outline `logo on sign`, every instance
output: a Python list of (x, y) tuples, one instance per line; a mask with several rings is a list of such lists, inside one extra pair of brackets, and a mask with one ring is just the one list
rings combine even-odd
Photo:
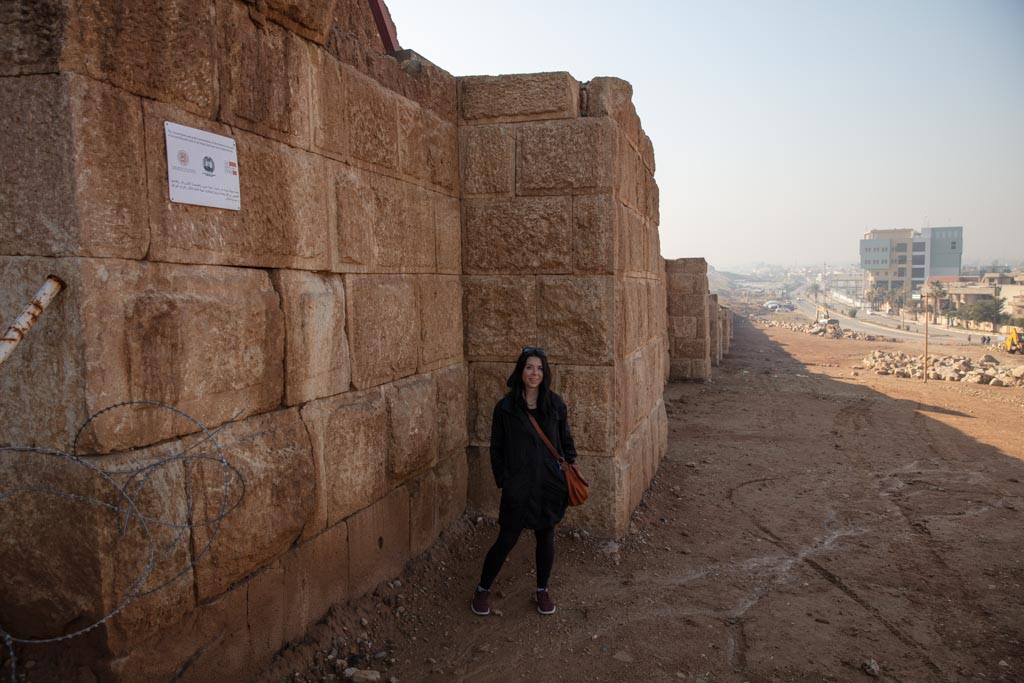
[(209, 156), (205, 156), (203, 159), (203, 168), (207, 175), (212, 175), (215, 169), (214, 160)]
[(184, 150), (178, 150), (177, 155), (177, 160), (181, 166), (187, 166), (189, 162), (189, 157), (188, 153)]

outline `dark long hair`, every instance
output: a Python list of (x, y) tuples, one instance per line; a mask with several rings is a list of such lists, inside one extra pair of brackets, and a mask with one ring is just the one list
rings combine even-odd
[(537, 409), (542, 415), (546, 416), (550, 414), (551, 406), (551, 393), (550, 389), (551, 377), (551, 372), (547, 357), (541, 350), (531, 348), (523, 351), (518, 359), (514, 370), (507, 380), (506, 385), (510, 389), (509, 394), (515, 405), (526, 411), (527, 407), (523, 396), (525, 387), (521, 378), (528, 358), (533, 357), (539, 358), (542, 363), (543, 378), (539, 388), (537, 404)]

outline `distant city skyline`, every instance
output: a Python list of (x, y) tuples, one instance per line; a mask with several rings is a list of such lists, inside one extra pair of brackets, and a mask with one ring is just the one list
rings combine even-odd
[(387, 0), (403, 47), (415, 50), (455, 75), (566, 71), (582, 81), (607, 74), (631, 81), (638, 114), (654, 143), (661, 196), (662, 253), (668, 258), (702, 255), (715, 267), (727, 270), (760, 261), (787, 264), (857, 263), (859, 238), (870, 229), (964, 226), (964, 263), (1024, 260), (1024, 2), (1013, 0), (924, 0), (843, 2), (706, 0), (613, 2), (566, 0), (557, 3), (523, 0), (518, 3)]

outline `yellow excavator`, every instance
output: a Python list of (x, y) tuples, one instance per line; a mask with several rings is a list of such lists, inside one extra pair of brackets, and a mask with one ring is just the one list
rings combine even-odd
[(1012, 327), (1008, 334), (1004, 344), (1007, 351), (1011, 354), (1020, 353), (1024, 353), (1024, 340), (1022, 340), (1022, 334), (1016, 327)]
[(827, 307), (822, 305), (816, 305), (816, 321), (822, 324), (837, 324), (838, 320), (832, 317)]

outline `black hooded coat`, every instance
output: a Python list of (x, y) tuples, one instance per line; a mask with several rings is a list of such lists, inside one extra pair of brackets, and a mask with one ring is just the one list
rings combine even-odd
[[(532, 424), (525, 409), (515, 403), (509, 394), (496, 404), (493, 414), (490, 451), (492, 469), (497, 486), (502, 490), (498, 523), (532, 529), (546, 529), (559, 523), (564, 516), (568, 503), (568, 492), (565, 477), (553, 455), (540, 438)], [(534, 415), (552, 444), (569, 463), (576, 460), (575, 445), (568, 425), (566, 404), (556, 393), (550, 392), (550, 409), (547, 415), (535, 411)]]

